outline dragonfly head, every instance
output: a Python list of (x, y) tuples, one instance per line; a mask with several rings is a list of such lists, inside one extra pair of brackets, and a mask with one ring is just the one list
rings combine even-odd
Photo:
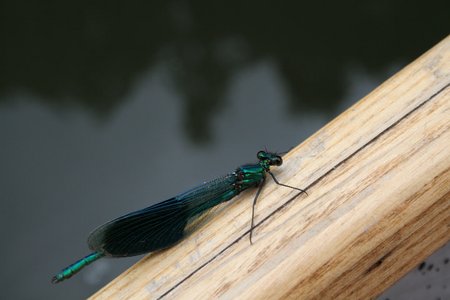
[(262, 164), (268, 167), (265, 168), (269, 168), (271, 166), (281, 166), (283, 161), (281, 157), (281, 156), (278, 155), (274, 153), (272, 153), (265, 151), (260, 151), (257, 153), (257, 157), (261, 164)]

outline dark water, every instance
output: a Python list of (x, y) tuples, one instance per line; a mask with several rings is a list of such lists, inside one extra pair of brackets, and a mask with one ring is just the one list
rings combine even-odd
[(50, 284), (51, 275), (88, 252), (85, 241), (89, 232), (98, 225), (121, 214), (165, 199), (203, 181), (233, 170), (238, 164), (255, 161), (255, 153), (264, 147), (276, 151), (283, 151), (295, 146), (349, 106), (449, 34), (448, 1), (379, 1), (363, 4), (358, 1), (327, 3), (283, 3), (227, 1), (225, 5), (205, 1), (143, 1), (132, 3), (113, 1), (94, 4), (90, 1), (8, 1), (0, 5), (0, 168), (2, 257), (1, 280), (4, 299), (77, 299), (87, 297), (134, 263), (137, 258), (99, 261), (69, 281), (56, 286)]

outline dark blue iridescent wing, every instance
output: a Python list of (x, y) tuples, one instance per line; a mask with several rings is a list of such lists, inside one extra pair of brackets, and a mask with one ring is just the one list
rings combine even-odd
[(233, 185), (237, 179), (234, 173), (205, 183), (193, 189), (175, 197), (143, 209), (128, 214), (111, 221), (101, 226), (92, 232), (88, 239), (89, 247), (93, 250), (104, 254), (108, 256), (133, 256), (165, 248), (170, 246), (182, 239), (185, 235), (187, 226), (207, 210), (217, 205), (234, 197), (237, 193)]

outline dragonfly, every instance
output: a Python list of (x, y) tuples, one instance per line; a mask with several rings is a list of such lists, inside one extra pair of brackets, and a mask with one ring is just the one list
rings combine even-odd
[(255, 206), (266, 179), (266, 174), (270, 175), (276, 184), (307, 194), (305, 190), (279, 182), (271, 170), (272, 166), (281, 166), (283, 162), (282, 158), (279, 154), (266, 151), (257, 152), (258, 163), (242, 165), (229, 174), (202, 184), (174, 197), (143, 209), (132, 212), (101, 225), (90, 234), (87, 241), (89, 247), (93, 252), (67, 267), (52, 277), (52, 283), (58, 283), (72, 277), (86, 266), (103, 257), (128, 257), (147, 253), (167, 248), (182, 240), (192, 229), (190, 225), (195, 223), (212, 208), (233, 198), (245, 190), (251, 188), (257, 188), (252, 207), (252, 214), (249, 235), (251, 244), (254, 225)]

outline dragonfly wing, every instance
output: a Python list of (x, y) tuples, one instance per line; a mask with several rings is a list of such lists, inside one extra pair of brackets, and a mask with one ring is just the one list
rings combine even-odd
[(92, 232), (88, 239), (89, 246), (92, 250), (97, 251), (109, 256), (130, 256), (137, 255), (157, 250), (171, 246), (180, 240), (185, 236), (187, 231), (193, 226), (186, 226), (194, 222), (202, 215), (211, 208), (230, 199), (237, 194), (233, 186), (235, 179), (235, 175), (231, 174), (203, 184), (178, 196), (148, 207), (120, 217), (101, 226)]
[(103, 225), (98, 228), (91, 233), (88, 239), (88, 244), (91, 249), (105, 254), (109, 256), (130, 256), (137, 255), (165, 248), (177, 242), (183, 237), (187, 219), (187, 204), (175, 198), (170, 199), (144, 209), (136, 211), (118, 218)]

